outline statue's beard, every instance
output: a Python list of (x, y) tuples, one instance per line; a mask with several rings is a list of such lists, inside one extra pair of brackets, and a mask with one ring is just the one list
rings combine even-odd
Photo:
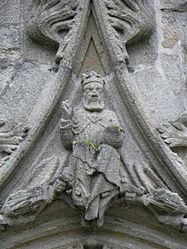
[(86, 110), (93, 111), (100, 111), (104, 109), (104, 102), (99, 96), (97, 97), (89, 97), (85, 99), (84, 97), (83, 100), (83, 105)]

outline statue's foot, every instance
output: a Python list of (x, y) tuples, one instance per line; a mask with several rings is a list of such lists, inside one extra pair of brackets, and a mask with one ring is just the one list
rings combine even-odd
[(85, 220), (85, 218), (81, 216), (81, 226), (84, 227), (89, 227), (90, 225), (89, 221)]
[(98, 227), (102, 227), (104, 223), (104, 216), (103, 214), (102, 218), (98, 218), (97, 221), (97, 225)]

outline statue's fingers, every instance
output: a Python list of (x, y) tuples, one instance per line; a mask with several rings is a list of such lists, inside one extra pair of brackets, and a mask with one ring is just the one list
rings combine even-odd
[(133, 11), (135, 11), (136, 12), (138, 8), (137, 3), (136, 1), (138, 0), (134, 1), (126, 0), (122, 0), (123, 3)]
[(181, 147), (185, 146), (186, 147), (187, 146), (187, 142), (186, 142), (182, 139), (168, 139), (168, 146), (171, 148), (177, 147)]
[(63, 108), (65, 108), (69, 105), (68, 100), (64, 100), (66, 101), (62, 101), (61, 106)]
[(15, 145), (8, 145), (4, 147), (4, 151), (8, 153), (9, 154), (10, 154), (17, 149), (17, 146)]
[(162, 125), (158, 127), (157, 130), (161, 133), (166, 133), (168, 131), (169, 127), (170, 126)]
[(184, 146), (182, 144), (176, 141), (174, 141), (171, 143), (167, 145), (171, 148), (172, 148)]
[(9, 146), (14, 145), (18, 145), (22, 140), (23, 142), (23, 138), (18, 136), (17, 136), (10, 138), (8, 142)]
[(69, 109), (67, 105), (64, 105), (63, 108), (65, 112), (68, 112)]
[(168, 138), (164, 140), (166, 142), (164, 143), (170, 144), (175, 142), (176, 141), (172, 138)]
[(171, 133), (164, 133), (160, 135), (163, 139), (171, 138), (172, 137)]
[(8, 159), (9, 161), (10, 156), (8, 156), (10, 155), (6, 156), (2, 159), (1, 160), (1, 161), (6, 162)]
[(181, 122), (177, 121), (170, 121), (169, 123), (175, 128), (180, 131), (183, 131), (185, 127), (184, 126)]
[(118, 6), (114, 5), (114, 3), (110, 2), (107, 1), (109, 0), (105, 0), (105, 3), (107, 7), (109, 10), (113, 10), (116, 9), (117, 11), (117, 7)]
[(174, 126), (172, 126), (174, 125), (170, 123), (168, 124), (167, 124), (158, 128), (158, 131), (162, 134), (167, 134), (169, 136), (176, 136), (176, 134), (180, 131)]

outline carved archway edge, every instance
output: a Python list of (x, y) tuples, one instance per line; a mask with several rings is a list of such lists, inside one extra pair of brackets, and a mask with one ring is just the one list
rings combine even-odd
[(162, 173), (163, 167), (171, 180), (174, 177), (177, 181), (173, 181), (171, 186), (167, 179), (164, 179), (173, 191), (177, 191), (178, 187), (183, 193), (186, 197), (187, 185), (187, 175), (186, 168), (183, 162), (177, 159), (175, 155), (165, 144), (159, 136), (159, 133), (153, 129), (147, 117), (144, 112), (140, 107), (136, 98), (130, 89), (130, 82), (133, 80), (127, 68), (125, 63), (121, 59), (121, 54), (115, 50), (115, 38), (109, 28), (107, 28), (107, 25), (100, 25), (107, 22), (101, 12), (102, 8), (102, 1), (93, 1), (93, 6), (96, 23), (98, 28), (100, 27), (101, 31), (101, 35), (105, 43), (112, 62), (112, 66), (115, 70), (115, 74), (117, 79), (118, 87), (122, 95), (124, 101), (129, 109), (130, 112), (134, 118), (134, 121), (141, 132), (143, 136), (147, 142), (152, 152), (156, 157), (160, 165), (158, 172)]
[[(83, 15), (80, 14), (78, 17), (79, 26), (75, 26), (76, 29), (72, 32), (71, 43), (69, 42), (66, 47), (64, 51), (64, 56), (60, 63), (58, 72), (52, 82), (50, 82), (42, 92), (40, 98), (34, 107), (27, 124), (28, 128), (32, 123), (32, 128), (25, 139), (20, 145), (6, 165), (0, 168), (0, 186), (2, 186), (14, 171), (21, 161), (31, 149), (41, 133), (46, 123), (50, 118), (56, 106), (62, 98), (63, 91), (66, 87), (72, 75), (74, 60), (82, 39), (82, 35), (86, 29), (88, 17), (90, 12), (90, 1), (86, 1), (86, 4), (84, 5), (84, 9), (82, 9)], [(42, 100), (42, 105), (41, 102), (41, 98)]]
[(72, 222), (64, 222), (64, 218), (58, 218), (44, 224), (39, 224), (32, 226), (17, 227), (16, 233), (15, 235), (14, 228), (10, 228), (5, 232), (0, 232), (1, 246), (6, 249), (13, 249), (17, 248), (22, 249), (34, 248), (41, 249), (45, 244), (45, 248), (54, 249), (65, 249), (74, 248), (78, 249), (93, 248), (118, 249), (134, 249), (142, 248), (149, 249), (153, 248), (158, 249), (173, 249), (177, 248), (184, 249), (186, 248), (186, 242), (184, 236), (182, 239), (182, 234), (177, 233), (172, 237), (168, 234), (162, 232), (158, 229), (150, 228), (146, 226), (142, 230), (142, 225), (124, 220), (118, 221), (108, 217), (105, 224), (102, 229), (90, 228), (80, 228), (80, 221), (71, 223)]
[[(104, 41), (111, 59), (112, 68), (115, 68), (115, 72), (118, 82), (118, 88), (121, 90), (124, 101), (135, 118), (134, 121), (142, 132), (145, 139), (150, 146), (153, 153), (157, 157), (160, 164), (160, 173), (163, 167), (170, 176), (174, 176), (181, 191), (186, 195), (187, 185), (187, 178), (184, 166), (181, 162), (174, 160), (171, 153), (162, 140), (158, 137), (158, 133), (152, 129), (146, 116), (138, 106), (137, 101), (130, 90), (128, 86), (131, 79), (128, 71), (124, 62), (121, 61), (121, 55), (115, 51), (114, 45), (115, 39), (104, 24), (105, 22), (101, 13), (102, 6), (102, 2), (100, 1), (93, 0), (93, 11), (96, 16), (97, 26)], [(32, 128), (24, 142), (20, 146), (13, 156), (5, 166), (0, 169), (0, 186), (4, 183), (12, 173), (21, 160), (32, 147), (42, 130), (44, 125), (49, 119), (52, 114), (55, 107), (58, 103), (67, 84), (71, 76), (73, 68), (74, 60), (76, 54), (86, 27), (89, 13), (90, 2), (88, 0), (84, 6), (84, 15), (80, 16), (79, 24), (80, 24), (73, 34), (71, 41), (65, 49), (64, 53), (64, 57), (59, 66), (59, 70), (54, 81), (50, 83), (41, 96), (43, 104), (41, 107), (40, 100), (33, 110), (34, 115), (32, 122)], [(175, 185), (175, 180), (173, 180), (173, 186), (170, 186), (173, 191), (177, 191)]]

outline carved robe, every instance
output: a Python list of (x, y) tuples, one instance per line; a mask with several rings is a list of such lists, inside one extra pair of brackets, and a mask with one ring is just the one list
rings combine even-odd
[[(62, 142), (65, 137), (67, 144), (68, 134), (69, 136), (69, 142), (74, 144), (72, 146), (73, 151), (70, 157), (68, 165), (64, 170), (64, 174), (68, 175), (69, 179), (71, 179), (72, 195), (73, 202), (78, 206), (86, 208), (85, 219), (88, 220), (92, 220), (96, 218), (102, 219), (105, 210), (110, 203), (111, 200), (122, 191), (122, 181), (128, 181), (128, 178), (123, 167), (118, 150), (122, 145), (122, 135), (118, 128), (119, 126), (118, 120), (114, 112), (107, 110), (103, 110), (99, 112), (91, 112), (84, 109), (73, 110), (72, 120), (61, 120)], [(70, 136), (70, 128), (72, 132), (72, 136)]]

